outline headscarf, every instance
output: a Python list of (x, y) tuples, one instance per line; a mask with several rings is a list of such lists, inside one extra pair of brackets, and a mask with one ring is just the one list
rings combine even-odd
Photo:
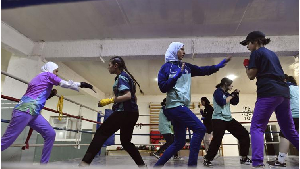
[(47, 62), (46, 64), (41, 67), (41, 71), (44, 72), (48, 72), (53, 73), (54, 70), (58, 68), (58, 65), (56, 63), (52, 62)]
[(185, 45), (184, 44), (180, 42), (172, 42), (169, 46), (165, 54), (165, 62), (174, 61), (178, 61), (178, 58), (177, 53), (180, 49), (181, 48)]

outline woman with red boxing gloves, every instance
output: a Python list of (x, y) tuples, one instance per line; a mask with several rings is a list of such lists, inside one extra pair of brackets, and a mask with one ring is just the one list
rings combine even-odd
[(272, 51), (264, 47), (266, 45), (270, 42), (270, 39), (265, 37), (263, 33), (259, 31), (250, 32), (244, 41), (240, 42), (243, 46), (247, 46), (247, 49), (251, 51), (250, 60), (245, 59), (244, 64), (248, 78), (251, 80), (257, 79), (257, 99), (251, 123), (250, 134), (251, 132), (252, 154), (253, 167), (258, 168), (264, 168), (263, 159), (264, 139), (263, 135), (272, 114), (275, 111), (279, 126), (281, 130), (288, 140), (299, 150), (299, 136), (295, 128), (290, 108), (289, 87), (284, 81), (284, 73), (277, 55)]

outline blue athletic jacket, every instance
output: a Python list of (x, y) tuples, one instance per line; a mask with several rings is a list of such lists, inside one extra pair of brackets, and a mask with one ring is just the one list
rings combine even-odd
[(190, 86), (191, 88), (191, 77), (196, 76), (201, 76), (210, 75), (218, 71), (219, 70), (215, 65), (209, 66), (202, 66), (200, 67), (189, 63), (185, 63), (184, 71), (183, 72), (182, 76), (178, 79), (177, 80), (173, 78), (179, 69), (181, 69), (182, 63), (181, 61), (169, 61), (162, 66), (158, 74), (158, 85), (162, 93), (167, 93), (166, 102), (166, 109), (181, 106), (189, 106), (191, 99)]

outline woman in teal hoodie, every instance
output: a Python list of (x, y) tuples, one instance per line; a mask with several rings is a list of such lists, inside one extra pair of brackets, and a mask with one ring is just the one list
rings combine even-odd
[(239, 90), (235, 90), (229, 95), (228, 91), (232, 90), (232, 85), (233, 81), (227, 78), (222, 78), (221, 83), (216, 86), (216, 89), (213, 95), (213, 105), (214, 111), (212, 116), (213, 132), (213, 138), (211, 142), (207, 153), (204, 157), (204, 166), (212, 166), (211, 161), (213, 160), (217, 153), (221, 144), (222, 139), (225, 133), (225, 130), (227, 130), (235, 137), (239, 140), (240, 148), (240, 154), (242, 157), (239, 163), (249, 165), (253, 162), (247, 157), (249, 150), (250, 144), (250, 140), (248, 131), (237, 121), (233, 117), (232, 119), (230, 108), (230, 104), (235, 105), (239, 104)]
[[(174, 136), (173, 127), (171, 123), (164, 114), (164, 111), (166, 103), (166, 97), (161, 103), (162, 108), (160, 109), (159, 118), (159, 130), (163, 137), (166, 141), (166, 143), (160, 147), (160, 148), (157, 152), (153, 153), (153, 157), (154, 156), (158, 159), (160, 158), (160, 154), (164, 152), (174, 141)], [(178, 152), (174, 155), (173, 159), (176, 160), (183, 160), (180, 156), (179, 158)]]
[(206, 130), (205, 126), (202, 123), (198, 118), (188, 107), (190, 103), (191, 99), (191, 77), (198, 76), (203, 76), (210, 75), (216, 72), (221, 68), (225, 66), (228, 61), (230, 61), (231, 57), (222, 60), (219, 64), (210, 66), (199, 66), (193, 65), (189, 63), (181, 62), (185, 54), (184, 48), (184, 44), (179, 42), (172, 42), (166, 52), (165, 57), (165, 64), (161, 68), (158, 75), (158, 84), (160, 89), (162, 93), (167, 93), (166, 104), (164, 114), (172, 122), (175, 136), (174, 142), (171, 144), (154, 166), (155, 167), (160, 167), (162, 166), (185, 145), (186, 137), (186, 128), (192, 129), (193, 133), (190, 144), (190, 151), (188, 165), (193, 167), (197, 166), (198, 156), (201, 143)]

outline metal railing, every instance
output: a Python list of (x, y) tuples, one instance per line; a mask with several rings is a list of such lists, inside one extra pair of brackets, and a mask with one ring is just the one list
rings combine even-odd
[[(3, 71), (1, 71), (1, 75), (2, 74), (9, 77), (24, 83), (27, 84), (28, 84), (30, 83), (20, 78), (15, 76)], [(70, 102), (85, 108), (98, 113), (100, 112), (96, 110), (84, 105), (72, 100), (65, 97), (63, 99)], [(60, 95), (55, 95), (58, 97), (60, 97)], [(103, 115), (102, 112), (101, 114)]]

